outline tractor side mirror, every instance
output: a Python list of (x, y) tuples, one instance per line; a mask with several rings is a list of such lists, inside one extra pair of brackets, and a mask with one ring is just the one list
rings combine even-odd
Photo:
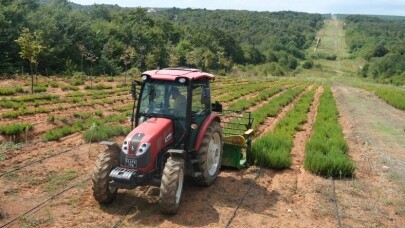
[(211, 104), (212, 110), (212, 111), (217, 112), (221, 112), (223, 111), (222, 107), (222, 103), (221, 105), (217, 100), (216, 102)]
[(210, 105), (210, 88), (203, 88), (201, 95), (201, 103), (206, 105)]

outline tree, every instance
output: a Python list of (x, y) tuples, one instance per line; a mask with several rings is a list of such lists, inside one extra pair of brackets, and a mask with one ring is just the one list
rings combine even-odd
[(42, 42), (40, 37), (35, 31), (32, 35), (28, 28), (24, 28), (20, 36), (16, 41), (19, 45), (21, 49), (19, 53), (21, 58), (24, 59), (28, 60), (29, 64), (30, 64), (31, 80), (31, 92), (34, 93), (34, 88), (33, 90), (34, 82), (34, 77), (32, 67), (33, 63), (36, 67), (38, 63), (37, 59), (39, 54), (45, 47), (41, 44)]
[(122, 54), (120, 58), (124, 64), (125, 68), (125, 75), (124, 84), (126, 84), (127, 73), (128, 69), (128, 65), (134, 62), (134, 60), (136, 56), (136, 52), (134, 48), (130, 46), (127, 46)]
[(93, 64), (97, 61), (98, 57), (91, 52), (89, 51), (87, 51), (85, 55), (86, 61), (87, 59), (90, 63), (90, 73), (91, 83), (91, 87), (92, 89), (93, 77)]

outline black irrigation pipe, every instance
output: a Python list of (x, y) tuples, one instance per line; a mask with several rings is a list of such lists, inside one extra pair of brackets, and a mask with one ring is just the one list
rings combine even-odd
[(66, 192), (76, 187), (86, 181), (90, 180), (91, 178), (92, 177), (88, 177), (87, 179), (80, 181), (77, 183), (61, 191), (47, 199), (39, 204), (38, 204), (32, 208), (20, 215), (9, 221), (4, 224), (0, 225), (0, 228), (6, 227), (6, 226), (10, 225), (21, 218), (22, 217), (37, 209), (38, 209), (42, 208), (45, 204), (49, 202)]
[(83, 143), (79, 143), (81, 144), (75, 146), (72, 148), (62, 151), (58, 153), (54, 154), (51, 155), (41, 159), (27, 164), (16, 168), (11, 170), (4, 173), (1, 173), (0, 176), (1, 177), (7, 174), (12, 173), (19, 170), (32, 165), (38, 163), (42, 163), (42, 161), (43, 161), (50, 158), (61, 155), (62, 154), (67, 153), (83, 145)]
[[(120, 219), (113, 227), (114, 228), (120, 227), (119, 226), (124, 220), (131, 210), (135, 207), (137, 202), (134, 202), (127, 210), (126, 212)], [(149, 186), (137, 197), (140, 197), (144, 195), (150, 188), (150, 186)]]
[(252, 180), (247, 191), (245, 193), (240, 200), (238, 204), (235, 208), (233, 212), (227, 222), (225, 226), (225, 228), (228, 228), (231, 224), (234, 218), (235, 217), (238, 210), (242, 204), (248, 194), (253, 186), (253, 184), (255, 184), (257, 179), (258, 179), (260, 174), (262, 170), (262, 166), (260, 166), (260, 168), (254, 180)]
[(338, 223), (338, 227), (341, 228), (343, 227), (341, 222), (341, 218), (339, 212), (337, 203), (335, 187), (335, 183), (333, 177), (329, 178), (331, 179), (332, 185), (332, 192), (333, 202), (336, 214), (336, 216)]

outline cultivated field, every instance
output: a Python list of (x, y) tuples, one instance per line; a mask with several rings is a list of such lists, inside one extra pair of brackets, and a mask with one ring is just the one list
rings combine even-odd
[[(344, 78), (352, 72), (344, 55), (337, 53), (338, 59), (335, 63), (322, 62), (324, 69), (311, 71), (314, 76), (283, 78), (246, 78), (220, 77), (215, 80), (212, 95), (214, 101), (220, 101), (226, 108), (250, 111), (254, 118), (255, 138), (252, 155), (254, 162), (249, 168), (241, 170), (223, 168), (216, 182), (211, 187), (196, 187), (190, 179), (185, 182), (182, 203), (177, 215), (167, 216), (161, 213), (158, 205), (159, 189), (155, 187), (142, 187), (135, 190), (120, 190), (116, 200), (108, 206), (101, 206), (93, 199), (90, 178), (96, 157), (105, 147), (96, 143), (109, 137), (120, 145), (130, 126), (128, 118), (132, 108), (132, 99), (129, 93), (129, 86), (123, 84), (124, 78), (99, 77), (93, 84), (85, 78), (84, 83), (78, 78), (39, 77), (38, 93), (34, 95), (24, 93), (29, 89), (29, 79), (24, 77), (0, 82), (0, 135), (0, 227), (229, 227), (405, 227), (405, 112), (394, 102), (390, 102), (394, 96), (380, 96), (378, 92), (383, 90), (398, 94), (402, 89), (390, 90), (380, 86), (372, 85), (364, 87)], [(323, 35), (338, 40), (339, 29), (327, 29)], [(340, 26), (332, 22), (329, 26)]]

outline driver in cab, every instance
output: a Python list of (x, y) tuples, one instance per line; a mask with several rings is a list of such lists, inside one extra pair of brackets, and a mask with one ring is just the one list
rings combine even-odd
[(171, 89), (171, 95), (174, 101), (173, 106), (173, 112), (181, 117), (185, 117), (186, 105), (187, 105), (185, 96), (181, 94), (178, 88), (174, 86)]

